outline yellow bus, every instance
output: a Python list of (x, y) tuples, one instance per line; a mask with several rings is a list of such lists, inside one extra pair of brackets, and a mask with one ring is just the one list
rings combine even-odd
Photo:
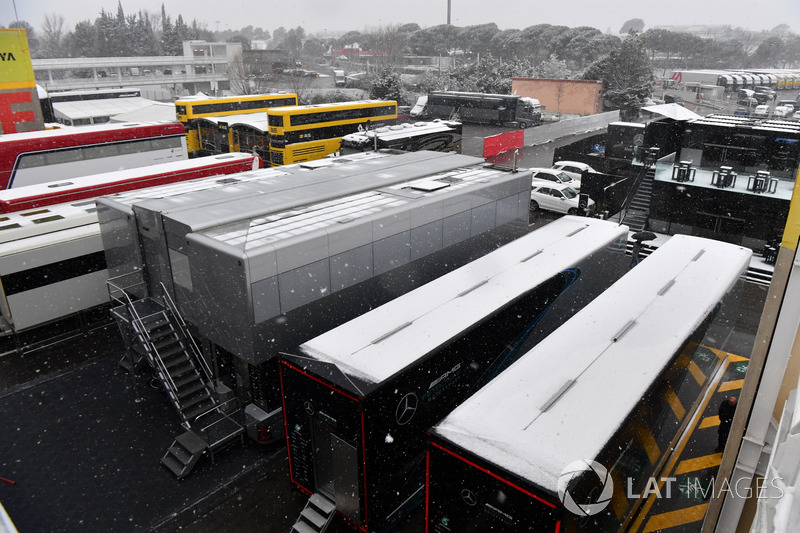
[(187, 142), (187, 149), (189, 157), (197, 157), (201, 155), (216, 155), (205, 151), (198, 124), (199, 119), (214, 118), (263, 112), (270, 108), (288, 106), (297, 106), (298, 99), (296, 94), (277, 93), (277, 94), (246, 95), (217, 98), (188, 98), (175, 101), (177, 120), (183, 124), (186, 130)]
[(397, 119), (397, 101), (367, 100), (269, 109), (267, 113), (268, 118), (270, 142), (270, 154), (272, 166), (276, 166), (318, 159), (339, 151), (342, 136), (356, 131), (395, 123)]

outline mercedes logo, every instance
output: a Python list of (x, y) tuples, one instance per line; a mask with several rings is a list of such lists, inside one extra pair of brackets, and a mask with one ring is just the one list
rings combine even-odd
[(477, 503), (477, 498), (474, 492), (468, 489), (463, 489), (461, 492), (462, 499), (470, 506), (475, 506)]
[(304, 404), (304, 408), (305, 412), (309, 415), (313, 415), (315, 411), (314, 410), (313, 406), (310, 401), (306, 401)]
[(399, 402), (396, 409), (396, 420), (398, 425), (405, 425), (412, 419), (416, 411), (418, 404), (418, 400), (415, 393), (408, 393)]

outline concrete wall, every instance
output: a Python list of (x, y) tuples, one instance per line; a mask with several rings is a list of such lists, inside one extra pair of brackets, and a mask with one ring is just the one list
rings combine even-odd
[(596, 114), (603, 112), (601, 93), (603, 86), (602, 81), (586, 80), (571, 80), (512, 78), (512, 92), (519, 95), (538, 99), (542, 106), (546, 107), (546, 112), (553, 113), (585, 115)]

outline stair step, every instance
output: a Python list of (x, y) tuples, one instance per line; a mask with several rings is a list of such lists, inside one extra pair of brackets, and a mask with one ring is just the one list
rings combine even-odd
[(185, 376), (196, 375), (196, 371), (194, 367), (189, 360), (183, 360), (181, 365), (175, 365), (168, 369), (169, 373), (174, 382), (176, 378)]
[(175, 441), (186, 449), (190, 454), (195, 455), (203, 451), (207, 448), (206, 442), (195, 433), (192, 431), (188, 431), (178, 435), (175, 439)]
[(328, 517), (323, 516), (318, 513), (310, 507), (305, 507), (300, 515), (319, 529), (323, 527), (327, 521)]
[(181, 478), (186, 468), (186, 465), (177, 460), (172, 454), (168, 454), (161, 458), (161, 463), (174, 473), (177, 476)]
[(327, 499), (318, 493), (313, 493), (309, 499), (309, 503), (313, 504), (317, 508), (326, 516), (330, 514), (335, 511), (335, 505)]
[(181, 388), (190, 383), (200, 380), (200, 376), (196, 373), (187, 373), (189, 374), (184, 374), (177, 378), (173, 378), (173, 382), (178, 389), (181, 390)]
[(204, 391), (208, 393), (205, 383), (202, 380), (198, 379), (183, 386), (178, 388), (178, 396), (182, 400), (199, 391)]
[(298, 522), (293, 525), (292, 531), (300, 533), (319, 533), (319, 530), (314, 529), (309, 525), (302, 522)]
[(168, 449), (169, 453), (173, 456), (180, 462), (184, 465), (188, 465), (192, 458), (192, 454), (187, 451), (182, 445), (178, 444), (173, 446)]
[(187, 361), (188, 357), (184, 348), (182, 345), (178, 344), (165, 350), (159, 350), (159, 355), (167, 367), (175, 366), (181, 362)]
[(179, 339), (174, 336), (170, 337), (166, 337), (150, 342), (156, 349), (160, 351), (168, 349), (173, 346), (180, 343)]
[(209, 399), (211, 397), (208, 391), (204, 389), (193, 392), (192, 394), (188, 395), (181, 399), (181, 406), (184, 410), (192, 407), (197, 404)]
[(165, 326), (154, 329), (148, 329), (148, 334), (150, 338), (151, 342), (170, 336), (175, 336), (175, 330), (169, 325)]

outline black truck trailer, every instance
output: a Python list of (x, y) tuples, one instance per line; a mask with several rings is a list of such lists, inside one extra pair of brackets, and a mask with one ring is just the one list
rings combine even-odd
[(488, 384), (464, 402), (430, 430), (427, 460), (426, 533), (540, 532), (595, 532), (639, 531), (634, 522), (645, 499), (639, 497), (654, 479), (663, 479), (661, 470), (695, 413), (704, 409), (712, 379), (727, 354), (704, 345), (726, 339), (739, 313), (738, 300), (752, 251), (739, 246), (680, 234), (671, 239)]
[(280, 369), (291, 479), (303, 491), (330, 499), (340, 514), (362, 531), (389, 531), (424, 498), (425, 432), (467, 397), (615, 281), (626, 269), (622, 248), (627, 235), (627, 227), (596, 219), (564, 217), (452, 272), (300, 345), (296, 352), (282, 354)]
[(540, 101), (532, 98), (512, 95), (447, 91), (435, 91), (423, 96), (412, 111), (412, 117), (417, 117), (423, 119), (437, 119), (457, 120), (464, 123), (498, 125), (523, 128), (540, 125), (542, 120)]

